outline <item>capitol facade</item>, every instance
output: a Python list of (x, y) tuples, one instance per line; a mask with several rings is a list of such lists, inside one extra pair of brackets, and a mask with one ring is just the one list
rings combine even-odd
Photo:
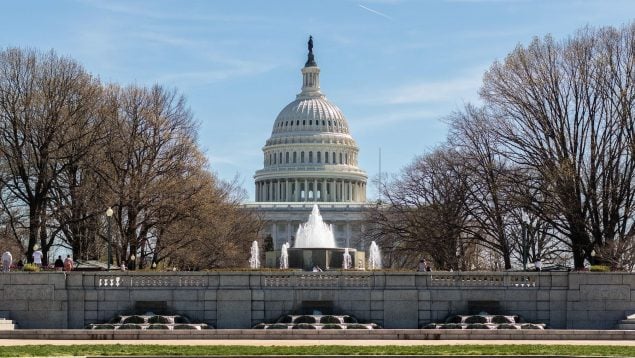
[(325, 222), (333, 225), (336, 240), (339, 247), (353, 247), (364, 249), (365, 244), (363, 238), (366, 201), (367, 174), (358, 167), (359, 148), (352, 136), (346, 118), (340, 109), (326, 98), (320, 88), (320, 69), (317, 65), (313, 52), (313, 40), (310, 37), (306, 65), (301, 69), (302, 79), (301, 91), (294, 100), (283, 108), (274, 122), (272, 132), (263, 149), (263, 168), (255, 173), (255, 202), (246, 204), (247, 208), (259, 211), (266, 223), (265, 236), (272, 236), (276, 251), (286, 242), (292, 243), (299, 224), (306, 221), (314, 204), (318, 204)]

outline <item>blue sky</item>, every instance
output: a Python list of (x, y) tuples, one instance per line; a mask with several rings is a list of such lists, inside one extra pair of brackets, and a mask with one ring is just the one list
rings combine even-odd
[[(550, 34), (557, 38), (566, 37), (582, 26), (619, 26), (634, 20), (635, 1), (582, 1), (464, 0), (432, 1), (381, 0), (271, 1), (160, 1), (32, 0), (0, 1), (0, 46), (31, 47), (46, 50), (53, 48), (59, 53), (73, 57), (105, 82), (148, 84), (157, 83), (176, 88), (185, 95), (200, 126), (199, 141), (209, 160), (212, 169), (225, 181), (238, 176), (253, 201), (253, 173), (262, 166), (262, 147), (269, 136), (277, 114), (300, 90), (301, 81), (300, 70), (306, 58), (306, 42), (309, 34), (314, 35), (316, 60), (321, 69), (321, 88), (329, 99), (343, 110), (360, 148), (360, 165), (373, 178), (378, 174), (378, 148), (382, 149), (382, 172), (395, 173), (417, 157), (444, 141), (447, 132), (442, 118), (470, 101), (478, 101), (477, 92), (483, 73), (493, 61), (503, 59), (517, 44), (526, 44), (535, 36)], [(369, 185), (369, 197), (376, 197), (376, 186)]]

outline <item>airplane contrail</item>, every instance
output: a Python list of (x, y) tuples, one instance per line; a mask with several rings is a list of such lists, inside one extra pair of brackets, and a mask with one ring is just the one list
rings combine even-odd
[(390, 20), (393, 20), (393, 18), (383, 13), (372, 9), (367, 7), (360, 4), (358, 4), (358, 6), (365, 10), (366, 10), (377, 15), (381, 16)]

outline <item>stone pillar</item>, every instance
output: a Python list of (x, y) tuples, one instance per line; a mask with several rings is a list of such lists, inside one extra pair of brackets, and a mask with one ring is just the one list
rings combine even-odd
[(273, 244), (274, 250), (278, 247), (277, 242), (278, 242), (277, 223), (273, 221), (271, 229), (271, 233)]
[(295, 185), (294, 189), (295, 189), (294, 195), (295, 199), (294, 200), (295, 202), (299, 202), (299, 192), (300, 194), (299, 186), (299, 182), (296, 178), (295, 180)]
[(305, 179), (304, 182), (304, 202), (308, 201), (308, 179)]
[(318, 200), (317, 196), (318, 192), (318, 187), (317, 189), (318, 181), (317, 179), (314, 179), (313, 188), (313, 200), (317, 202)]
[(346, 229), (345, 227), (346, 233), (346, 247), (351, 247), (350, 245), (352, 233), (351, 232), (351, 227), (350, 222), (347, 222), (346, 225)]
[(353, 196), (352, 187), (353, 189), (352, 181), (349, 180), (348, 183), (348, 192), (347, 201), (351, 201), (353, 200)]

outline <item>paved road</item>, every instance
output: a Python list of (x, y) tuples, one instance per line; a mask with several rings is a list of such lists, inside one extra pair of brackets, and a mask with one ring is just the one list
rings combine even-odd
[(301, 346), (324, 345), (371, 346), (398, 345), (404, 346), (421, 345), (523, 345), (596, 345), (619, 346), (635, 346), (635, 341), (605, 341), (585, 340), (581, 341), (561, 340), (466, 340), (32, 340), (0, 339), (0, 346), (33, 345), (42, 345), (46, 344), (55, 345), (104, 344), (132, 344), (155, 345), (236, 345), (259, 346)]

